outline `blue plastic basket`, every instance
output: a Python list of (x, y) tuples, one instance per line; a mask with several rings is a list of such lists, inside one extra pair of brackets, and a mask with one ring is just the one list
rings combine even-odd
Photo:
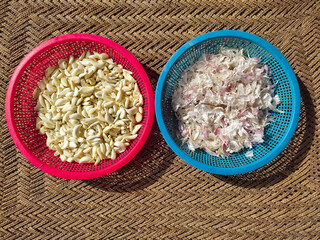
[[(296, 77), (290, 65), (283, 55), (272, 45), (264, 39), (249, 33), (231, 30), (223, 30), (205, 34), (195, 38), (183, 45), (170, 59), (163, 69), (159, 79), (156, 91), (155, 101), (156, 115), (160, 130), (166, 141), (171, 148), (177, 155), (188, 163), (195, 167), (208, 172), (224, 175), (230, 175), (241, 174), (255, 170), (265, 165), (277, 156), (286, 147), (294, 133), (298, 122), (300, 110), (300, 91)], [(192, 151), (188, 149), (187, 144), (181, 142), (177, 136), (178, 126), (178, 122), (172, 108), (172, 96), (174, 89), (180, 78), (182, 72), (189, 66), (195, 62), (205, 53), (218, 53), (221, 47), (244, 49), (244, 53), (252, 57), (259, 57), (262, 64), (267, 64), (272, 73), (271, 81), (277, 85), (274, 93), (279, 95), (281, 102), (278, 107), (283, 113), (272, 112), (272, 116), (275, 116), (275, 121), (266, 127), (263, 143), (254, 146), (253, 149), (245, 149), (240, 152), (231, 154), (228, 158), (223, 158), (212, 156), (201, 150)], [(248, 150), (252, 150), (255, 155), (249, 158), (244, 155)]]

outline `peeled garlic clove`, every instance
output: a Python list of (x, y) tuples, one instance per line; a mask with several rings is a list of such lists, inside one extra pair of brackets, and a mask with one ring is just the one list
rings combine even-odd
[(134, 134), (135, 134), (139, 131), (142, 126), (143, 125), (139, 124), (137, 125), (136, 125), (133, 129), (131, 133)]
[(63, 146), (60, 148), (63, 150), (67, 149), (69, 145), (69, 142), (66, 140), (65, 139)]
[(80, 135), (81, 125), (76, 125), (73, 129), (72, 134), (74, 138), (78, 138)]
[(117, 102), (121, 101), (122, 97), (122, 90), (120, 89), (117, 94), (115, 101)]
[(102, 153), (100, 148), (97, 148), (98, 159), (103, 159), (104, 158), (103, 153)]
[(69, 147), (72, 148), (76, 148), (77, 146), (78, 145), (74, 142), (72, 140), (69, 144)]
[(123, 71), (123, 74), (124, 78), (131, 82), (137, 82), (135, 80), (128, 71)]
[(114, 102), (112, 101), (110, 101), (104, 104), (105, 109), (106, 108), (113, 107), (114, 106)]
[(66, 112), (64, 116), (63, 117), (62, 122), (67, 122), (67, 119), (68, 121), (70, 114), (71, 116), (71, 112)]
[(78, 149), (74, 155), (75, 158), (79, 158), (82, 157), (83, 153), (85, 152), (81, 150), (83, 149)]
[(64, 112), (69, 112), (76, 111), (76, 106), (74, 105), (72, 105), (69, 103), (67, 104), (61, 109), (63, 113)]
[(126, 111), (128, 114), (133, 115), (137, 113), (138, 112), (138, 108), (137, 107), (133, 107), (129, 109), (126, 109)]
[(106, 122), (110, 123), (109, 124), (113, 122), (113, 119), (111, 115), (107, 112), (105, 115), (105, 118)]
[(115, 125), (118, 126), (124, 126), (125, 125), (124, 121), (120, 120), (119, 119), (116, 123), (115, 121)]
[(78, 68), (75, 69), (74, 68), (71, 72), (72, 77), (73, 76), (78, 76), (81, 72), (82, 74), (82, 70)]
[(94, 160), (97, 156), (97, 146), (93, 146), (92, 149), (92, 157)]
[(108, 156), (110, 154), (111, 150), (111, 149), (110, 145), (106, 142), (105, 144), (106, 150), (105, 155)]
[(79, 93), (83, 95), (83, 96), (85, 95), (87, 96), (92, 94), (94, 90), (95, 87), (93, 86), (89, 87), (82, 87), (79, 89)]
[(95, 118), (83, 118), (81, 121), (81, 122), (89, 124), (91, 124), (97, 121), (97, 119)]
[(60, 120), (61, 119), (61, 115), (62, 114), (58, 113), (51, 119), (54, 121)]
[(125, 86), (121, 89), (125, 92), (127, 92), (131, 90), (128, 86)]
[(89, 156), (86, 156), (82, 157), (79, 161), (79, 163), (90, 163), (91, 162), (91, 158)]
[(128, 108), (130, 103), (130, 99), (127, 97), (125, 101), (125, 108), (127, 109)]
[(73, 119), (69, 119), (70, 124), (73, 125), (78, 125), (79, 124), (79, 120)]
[(143, 96), (139, 93), (140, 94), (139, 97), (139, 106), (143, 105), (144, 99), (143, 101)]
[(71, 119), (81, 119), (82, 117), (80, 114), (76, 113), (72, 114), (68, 117)]
[(97, 117), (100, 121), (105, 122), (106, 122), (106, 120), (99, 111), (98, 113), (98, 117)]
[(84, 151), (83, 149), (83, 153), (87, 154), (88, 153), (92, 151), (92, 147), (90, 147), (86, 148)]
[(116, 159), (116, 153), (114, 149), (112, 149), (110, 158), (113, 160)]
[(138, 112), (135, 117), (136, 122), (138, 123), (142, 121), (142, 114), (139, 112)]
[(127, 140), (132, 140), (136, 139), (138, 135), (136, 134), (133, 135), (125, 137)]

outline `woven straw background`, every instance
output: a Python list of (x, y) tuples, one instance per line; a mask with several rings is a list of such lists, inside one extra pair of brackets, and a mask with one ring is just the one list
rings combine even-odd
[[(319, 162), (320, 144), (320, 3), (316, 0), (231, 0), (203, 1), (196, 0), (182, 1), (145, 1), (125, 0), (109, 1), (59, 0), (7, 1), (1, 0), (0, 5), (0, 134), (0, 190), (1, 196), (0, 239), (187, 239), (319, 239), (320, 217), (319, 189), (320, 169)], [(135, 55), (144, 66), (155, 89), (158, 77), (164, 65), (173, 53), (185, 42), (201, 34), (222, 29), (231, 29), (247, 31), (261, 36), (273, 44), (285, 55), (297, 75), (302, 95), (302, 107), (301, 116), (296, 134), (284, 152), (274, 161), (265, 167), (252, 173), (239, 176), (227, 177), (216, 176), (193, 168), (177, 157), (169, 148), (163, 139), (155, 122), (149, 141), (138, 156), (125, 167), (105, 177), (87, 181), (75, 181), (56, 178), (42, 172), (30, 164), (16, 148), (7, 129), (4, 110), (5, 96), (8, 82), (16, 66), (28, 52), (39, 44), (55, 36), (75, 32), (92, 33), (112, 39), (125, 47)]]

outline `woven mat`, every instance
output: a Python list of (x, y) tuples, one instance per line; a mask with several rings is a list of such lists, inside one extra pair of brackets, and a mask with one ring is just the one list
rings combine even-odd
[[(190, 1), (152, 0), (146, 1), (124, 0), (110, 1), (58, 0), (21, 1), (0, 1), (0, 125), (0, 179), (1, 205), (0, 228), (1, 239), (196, 239), (319, 239), (320, 219), (319, 186), (320, 172), (319, 160), (320, 144), (320, 5), (318, 1), (304, 0), (245, 0)], [(221, 177), (198, 170), (184, 162), (173, 153), (163, 139), (155, 122), (149, 140), (138, 156), (125, 167), (105, 177), (87, 181), (75, 181), (56, 178), (42, 172), (30, 164), (15, 147), (6, 126), (4, 108), (7, 84), (16, 66), (28, 52), (42, 42), (55, 36), (75, 32), (92, 33), (112, 39), (125, 47), (135, 55), (144, 66), (155, 89), (158, 77), (164, 65), (173, 53), (185, 42), (201, 34), (222, 29), (231, 29), (247, 31), (261, 36), (277, 47), (287, 58), (297, 75), (302, 95), (302, 111), (297, 131), (289, 145), (279, 157), (262, 169), (241, 176)]]

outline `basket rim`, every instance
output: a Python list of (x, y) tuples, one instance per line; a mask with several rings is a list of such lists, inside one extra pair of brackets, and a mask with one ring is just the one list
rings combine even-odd
[[(297, 79), (292, 68), (287, 60), (279, 50), (270, 43), (262, 38), (250, 33), (236, 30), (222, 30), (218, 31), (210, 32), (199, 36), (187, 42), (175, 52), (164, 67), (160, 75), (156, 89), (155, 100), (155, 106), (156, 118), (161, 132), (165, 140), (173, 151), (183, 160), (193, 166), (201, 170), (215, 174), (224, 175), (234, 175), (246, 173), (257, 169), (267, 164), (282, 152), (285, 147), (287, 146), (293, 135), (297, 126), (299, 118), (301, 105), (300, 98), (300, 91)], [(263, 48), (276, 59), (284, 70), (289, 80), (289, 84), (292, 91), (292, 98), (293, 106), (290, 121), (286, 131), (280, 141), (275, 148), (274, 148), (264, 156), (256, 161), (243, 166), (231, 168), (224, 168), (207, 165), (196, 160), (183, 152), (170, 136), (165, 124), (162, 113), (162, 102), (161, 98), (163, 90), (164, 83), (170, 70), (175, 63), (181, 56), (184, 53), (191, 48), (209, 39), (220, 38), (223, 37), (240, 38), (254, 43)]]
[[(133, 54), (117, 43), (104, 37), (85, 33), (73, 33), (58, 36), (50, 39), (42, 43), (29, 52), (23, 59), (16, 68), (10, 80), (7, 91), (6, 97), (5, 108), (7, 125), (12, 138), (17, 147), (27, 160), (42, 171), (54, 176), (67, 179), (90, 179), (100, 177), (106, 175), (119, 169), (133, 159), (141, 149), (145, 143), (150, 133), (152, 127), (154, 116), (154, 96), (151, 84), (148, 76), (145, 70), (139, 61), (135, 58)], [(142, 81), (145, 86), (146, 95), (149, 102), (148, 107), (148, 111), (146, 114), (146, 119), (145, 128), (135, 146), (131, 149), (129, 153), (120, 160), (109, 166), (96, 171), (86, 172), (76, 172), (61, 170), (51, 166), (43, 162), (34, 155), (31, 152), (22, 140), (18, 132), (15, 120), (14, 119), (14, 98), (16, 89), (19, 81), (22, 75), (31, 62), (39, 56), (43, 52), (54, 46), (67, 42), (71, 42), (73, 41), (86, 41), (95, 42), (110, 47), (126, 57), (136, 69), (138, 73), (141, 77)]]

